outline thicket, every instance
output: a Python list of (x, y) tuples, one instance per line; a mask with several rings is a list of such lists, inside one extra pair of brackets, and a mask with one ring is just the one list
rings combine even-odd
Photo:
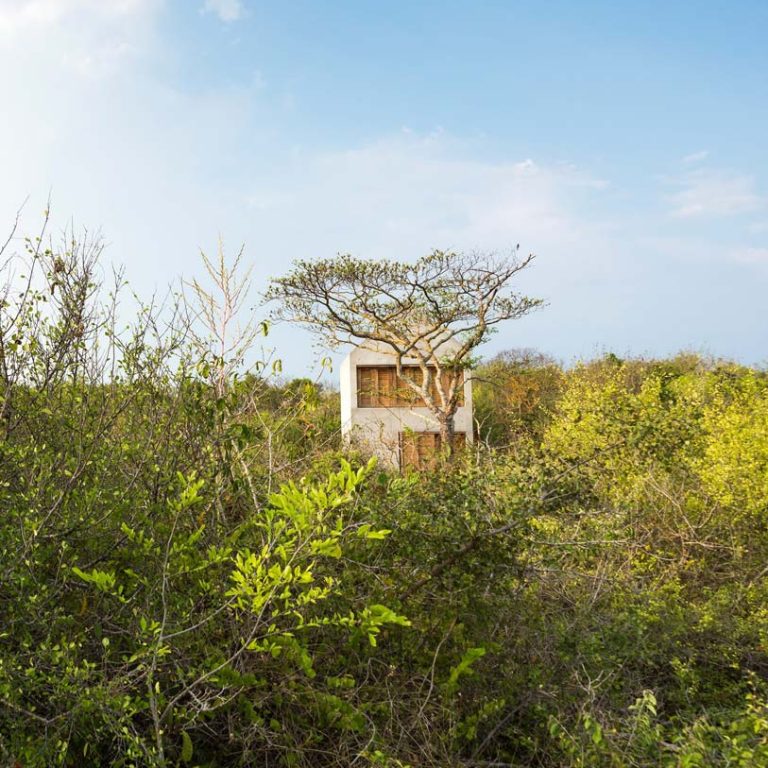
[(15, 766), (655, 766), (768, 766), (768, 378), (764, 371), (687, 354), (668, 360), (601, 359), (566, 369), (537, 353), (509, 353), (483, 364), (475, 375), (479, 443), (438, 473), (401, 476), (341, 450), (336, 394), (308, 380), (277, 383), (277, 362), (243, 366), (258, 327), (231, 332), (242, 295), (222, 261), (208, 266), (214, 284), (162, 305), (139, 305), (128, 328), (120, 325), (128, 301), (120, 274), (109, 291), (104, 284), (97, 242), (68, 240), (54, 248), (41, 237), (26, 241), (26, 252), (0, 258), (7, 285), (0, 306), (0, 763)]

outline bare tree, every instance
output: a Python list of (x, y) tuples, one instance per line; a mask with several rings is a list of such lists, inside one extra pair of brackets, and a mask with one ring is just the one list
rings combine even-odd
[(201, 252), (202, 260), (212, 286), (207, 289), (195, 278), (188, 285), (192, 289), (194, 300), (188, 302), (203, 330), (194, 336), (202, 357), (209, 357), (212, 363), (210, 377), (218, 395), (223, 396), (232, 374), (242, 363), (258, 335), (265, 332), (264, 323), (257, 326), (251, 318), (241, 325), (238, 321), (251, 285), (251, 267), (242, 268), (243, 247), (241, 247), (229, 265), (226, 260), (222, 243), (220, 240), (216, 262)]
[[(46, 208), (38, 236), (17, 238), (20, 212), (16, 216), (8, 238), (0, 244), (0, 435), (12, 433), (16, 420), (13, 403), (18, 387), (28, 386), (40, 391), (51, 391), (62, 381), (93, 383), (102, 380), (108, 360), (115, 355), (114, 331), (117, 292), (122, 282), (122, 272), (114, 273), (115, 288), (109, 302), (104, 302), (100, 294), (104, 288), (98, 265), (103, 249), (101, 237), (85, 230), (78, 236), (72, 226), (63, 231), (58, 243), (47, 234), (50, 211)], [(16, 240), (22, 244), (21, 252), (15, 249)]]
[[(355, 258), (348, 254), (325, 260), (298, 261), (286, 276), (273, 280), (266, 298), (280, 302), (272, 318), (295, 322), (320, 335), (332, 348), (342, 344), (361, 345), (374, 342), (392, 350), (398, 379), (424, 402), (437, 422), (442, 444), (451, 452), (454, 435), (454, 417), (459, 403), (465, 368), (471, 367), (471, 354), (501, 322), (523, 316), (543, 302), (512, 291), (512, 278), (531, 263), (533, 255), (520, 259), (517, 250), (507, 256), (484, 252), (455, 253), (437, 250), (413, 263)], [(414, 362), (421, 374), (411, 374)]]

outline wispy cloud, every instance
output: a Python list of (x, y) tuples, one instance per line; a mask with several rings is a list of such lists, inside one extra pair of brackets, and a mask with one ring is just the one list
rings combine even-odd
[[(485, 162), (471, 158), (471, 150), (446, 134), (419, 135), (407, 131), (351, 150), (318, 154), (298, 153), (288, 171), (282, 168), (278, 179), (266, 179), (248, 193), (247, 201), (270, 228), (276, 220), (286, 223), (300, 216), (303, 230), (317, 232), (317, 253), (344, 248), (375, 255), (418, 255), (432, 247), (476, 247), (505, 249), (520, 243), (546, 248), (553, 244), (578, 243), (587, 225), (576, 213), (580, 202), (603, 191), (605, 182), (573, 167), (542, 164), (530, 159), (507, 162)], [(306, 246), (298, 238), (294, 255)]]
[(12, 33), (31, 28), (46, 28), (57, 24), (74, 15), (85, 15), (103, 17), (124, 17), (140, 14), (157, 5), (157, 0), (1, 0), (0, 5), (0, 33)]
[(245, 10), (242, 0), (205, 0), (203, 8), (203, 12), (208, 12), (216, 14), (223, 22), (232, 22), (240, 19), (244, 16)]
[(682, 159), (682, 163), (689, 165), (700, 163), (707, 159), (710, 154), (708, 150), (699, 150), (701, 151), (694, 152), (684, 156)]
[[(3, 60), (6, 56), (18, 76), (12, 80), (10, 87), (25, 87), (24, 83), (34, 83), (36, 87), (48, 86), (63, 87), (57, 80), (75, 75), (91, 79), (98, 79), (120, 72), (126, 64), (139, 59), (149, 46), (157, 13), (164, 0), (0, 0), (0, 63), (7, 67)], [(68, 89), (78, 86), (69, 83)]]
[(740, 263), (756, 265), (768, 265), (768, 247), (745, 247), (732, 250), (730, 255), (731, 260)]
[(673, 182), (680, 190), (670, 196), (671, 214), (676, 218), (723, 217), (757, 211), (766, 205), (766, 198), (759, 194), (753, 177), (732, 172), (703, 169), (689, 172)]

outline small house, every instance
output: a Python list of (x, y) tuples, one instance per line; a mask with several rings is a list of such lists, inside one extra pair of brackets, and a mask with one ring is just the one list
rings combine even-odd
[[(393, 468), (412, 467), (418, 469), (429, 469), (441, 447), (437, 422), (434, 415), (421, 399), (404, 383), (398, 379), (394, 353), (387, 345), (370, 342), (353, 349), (340, 366), (340, 385), (342, 434), (347, 441), (377, 456), (381, 462)], [(473, 423), (471, 378), (465, 374), (454, 419), (455, 447), (461, 447), (473, 441)], [(422, 373), (415, 359), (407, 359), (402, 363), (409, 376), (419, 382)]]

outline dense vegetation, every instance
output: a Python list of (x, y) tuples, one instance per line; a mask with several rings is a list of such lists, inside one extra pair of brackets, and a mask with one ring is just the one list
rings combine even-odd
[[(509, 353), (484, 364), (477, 372), (476, 405), (481, 442), (444, 472), (402, 477), (340, 450), (337, 395), (308, 380), (279, 383), (263, 362), (242, 373), (249, 333), (226, 340), (231, 303), (199, 289), (195, 300), (139, 309), (130, 327), (120, 330), (121, 295), (98, 287), (98, 246), (72, 242), (53, 250), (32, 239), (25, 254), (5, 261), (11, 287), (0, 310), (0, 763), (17, 766), (676, 766), (768, 766), (768, 378), (764, 371), (688, 355), (662, 361), (605, 358), (566, 369), (536, 353)], [(230, 273), (211, 269), (219, 290), (233, 298)]]

